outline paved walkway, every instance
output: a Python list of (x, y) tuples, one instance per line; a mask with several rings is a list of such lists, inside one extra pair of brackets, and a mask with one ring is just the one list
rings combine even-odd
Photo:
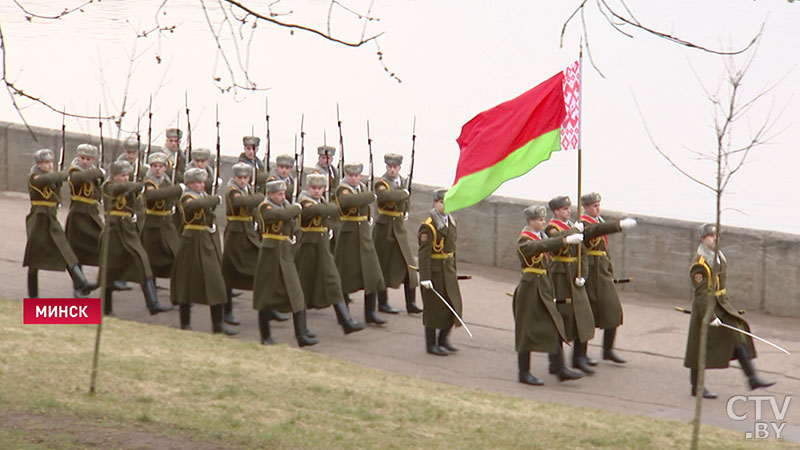
[[(473, 275), (473, 279), (462, 282), (465, 320), (474, 334), (471, 340), (463, 330), (455, 329), (450, 341), (462, 351), (447, 357), (426, 355), (421, 318), (403, 313), (395, 316), (382, 315), (390, 321), (385, 327), (371, 326), (366, 330), (344, 337), (331, 309), (308, 312), (309, 327), (316, 332), (321, 342), (309, 350), (363, 365), (416, 377), (531, 399), (689, 422), (693, 414), (694, 400), (689, 394), (688, 370), (681, 365), (689, 316), (673, 311), (674, 306), (689, 307), (690, 299), (675, 299), (627, 293), (621, 295), (625, 309), (625, 323), (618, 332), (617, 347), (628, 363), (623, 366), (601, 361), (594, 376), (563, 384), (547, 372), (547, 355), (534, 353), (532, 357), (532, 372), (546, 382), (544, 387), (531, 387), (518, 383), (510, 298), (504, 293), (513, 289), (519, 276), (515, 271), (459, 263), (461, 272)], [(774, 395), (780, 408), (785, 396), (800, 393), (800, 320), (776, 317), (749, 311), (747, 317), (754, 332), (788, 349), (793, 355), (788, 356), (764, 344), (756, 344), (759, 355), (755, 362), (764, 378), (778, 382), (773, 388), (751, 392), (758, 395)], [(26, 194), (0, 192), (0, 209), (5, 217), (0, 222), (0, 233), (5, 243), (0, 253), (0, 275), (5, 282), (0, 287), (0, 298), (21, 299), (26, 295), (25, 269), (21, 265), (26, 240), (24, 222), (29, 206)], [(754, 403), (737, 403), (734, 412), (748, 415), (747, 420), (737, 421), (728, 418), (725, 405), (731, 396), (749, 394), (741, 369), (708, 371), (708, 386), (720, 395), (719, 399), (704, 402), (704, 423), (744, 432), (753, 431), (755, 419)], [(115, 294), (114, 309), (119, 318), (173, 327), (178, 327), (177, 311), (150, 317), (146, 310), (140, 288), (136, 285), (132, 291)], [(235, 301), (235, 314), (241, 321), (239, 339), (258, 340), (258, 330), (249, 292), (245, 292)], [(63, 296), (71, 292), (69, 277), (65, 272), (40, 277), (40, 297)], [(800, 443), (800, 403), (799, 399), (790, 404), (783, 433), (784, 438)], [(273, 324), (273, 337), (277, 342), (296, 346), (291, 321)], [(199, 332), (211, 331), (208, 308), (197, 306), (193, 312), (193, 328)], [(354, 294), (351, 309), (356, 320), (363, 320), (363, 302), (360, 294)], [(400, 290), (390, 290), (389, 302), (398, 308), (404, 304)], [(589, 353), (599, 359), (602, 335), (598, 335), (590, 344)], [(764, 402), (762, 421), (774, 421), (772, 409)], [(162, 302), (168, 302), (168, 291), (159, 289)], [(96, 268), (87, 268), (90, 279), (96, 277)], [(160, 279), (158, 285), (168, 289), (168, 280)], [(62, 224), (66, 214), (63, 207), (61, 214)]]

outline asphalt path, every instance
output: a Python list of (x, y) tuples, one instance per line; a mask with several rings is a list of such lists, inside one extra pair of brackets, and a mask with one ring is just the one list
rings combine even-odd
[[(694, 398), (690, 396), (689, 372), (682, 364), (689, 316), (674, 311), (675, 306), (690, 307), (690, 298), (679, 299), (625, 292), (620, 293), (625, 313), (624, 325), (619, 329), (616, 348), (629, 363), (621, 365), (601, 360), (594, 375), (563, 383), (547, 373), (547, 356), (535, 352), (530, 360), (532, 373), (545, 381), (545, 386), (535, 387), (518, 384), (511, 300), (505, 293), (513, 290), (520, 275), (515, 271), (462, 263), (458, 270), (473, 277), (461, 283), (465, 321), (475, 336), (471, 339), (462, 328), (451, 332), (451, 342), (461, 351), (446, 357), (427, 355), (420, 315), (382, 315), (389, 323), (344, 336), (331, 308), (308, 311), (308, 325), (318, 336), (320, 343), (305, 349), (362, 365), (425, 379), (531, 399), (666, 419), (690, 421), (694, 411)], [(754, 431), (757, 422), (785, 423), (782, 433), (784, 439), (800, 443), (800, 399), (789, 402), (787, 416), (777, 421), (768, 399), (764, 400), (760, 421), (756, 416), (756, 402), (735, 396), (759, 395), (773, 398), (779, 410), (786, 398), (800, 392), (800, 319), (776, 317), (750, 310), (746, 316), (755, 333), (786, 348), (793, 355), (786, 355), (760, 342), (756, 343), (758, 354), (755, 364), (763, 378), (778, 382), (774, 387), (750, 392), (743, 374), (735, 361), (729, 369), (708, 371), (706, 385), (720, 395), (718, 399), (704, 401), (703, 422), (745, 433)], [(25, 217), (29, 209), (27, 195), (3, 191), (0, 195), (0, 234), (4, 243), (0, 249), (0, 297), (19, 300), (26, 296), (26, 270), (22, 265), (25, 243)], [(177, 310), (150, 317), (145, 307), (141, 289), (134, 284), (132, 291), (114, 293), (114, 310), (118, 318), (178, 328)], [(258, 340), (259, 334), (250, 292), (244, 292), (234, 300), (234, 313), (241, 321), (239, 339)], [(62, 297), (71, 295), (71, 283), (67, 273), (45, 272), (40, 274), (40, 297)], [(291, 321), (271, 324), (275, 342), (296, 347)], [(211, 332), (209, 308), (199, 305), (193, 308), (192, 332)], [(363, 321), (363, 295), (355, 293), (350, 308), (355, 319)], [(590, 357), (601, 359), (602, 331), (589, 345)], [(395, 308), (404, 309), (402, 291), (389, 289), (389, 301)], [(169, 279), (158, 279), (158, 295), (163, 303), (168, 303)], [(96, 279), (97, 269), (85, 269), (90, 280)], [(64, 224), (67, 209), (62, 207), (59, 216)], [(731, 418), (729, 412), (740, 417), (747, 415), (742, 421)], [(737, 294), (730, 293), (735, 304)]]

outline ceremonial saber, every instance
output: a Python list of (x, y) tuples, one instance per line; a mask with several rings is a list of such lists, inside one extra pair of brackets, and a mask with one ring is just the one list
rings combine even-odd
[(433, 292), (447, 307), (456, 318), (463, 327), (470, 337), (473, 338), (473, 335), (465, 323), (453, 308), (442, 295), (432, 287), (425, 287)]
[[(708, 325), (715, 326), (721, 326), (743, 334), (767, 344), (789, 355), (792, 353), (783, 348), (767, 340), (756, 335), (741, 329), (728, 325), (718, 319), (720, 318), (715, 318), (715, 321)], [(675, 310), (687, 314), (691, 314), (691, 311), (679, 307), (675, 307)]]
[[(457, 279), (460, 280), (470, 280), (472, 279), (472, 275), (457, 275)], [(412, 265), (408, 265), (408, 268), (411, 270), (417, 271), (419, 270), (417, 266)]]

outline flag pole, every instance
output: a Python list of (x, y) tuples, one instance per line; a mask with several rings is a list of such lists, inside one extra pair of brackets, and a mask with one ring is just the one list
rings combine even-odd
[[(582, 141), (581, 137), (582, 131), (582, 90), (583, 86), (582, 77), (582, 38), (581, 40), (579, 54), (578, 75), (579, 85), (578, 108), (579, 113), (578, 118), (578, 128), (577, 185), (577, 212), (576, 223), (580, 222), (581, 214), (581, 200), (582, 166)], [(582, 279), (582, 244), (578, 244), (577, 258), (576, 285), (579, 279)]]

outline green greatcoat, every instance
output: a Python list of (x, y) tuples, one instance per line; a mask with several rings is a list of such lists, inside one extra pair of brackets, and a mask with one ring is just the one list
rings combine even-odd
[[(141, 234), (144, 224), (144, 220), (146, 216), (145, 207), (145, 202), (143, 196), (137, 196), (134, 207), (134, 214), (137, 218), (135, 221), (138, 232)], [(130, 174), (131, 180), (138, 182), (144, 182), (147, 166), (141, 164), (138, 179), (135, 179), (135, 172)], [(124, 152), (117, 157), (116, 161), (128, 161), (135, 170), (137, 162), (135, 160), (131, 162), (127, 157), (126, 153)]]
[[(565, 329), (565, 335), (568, 341), (578, 340), (582, 342), (587, 342), (593, 338), (595, 326), (591, 307), (585, 287), (579, 287), (575, 285), (574, 281), (577, 276), (577, 245), (568, 245), (561, 250), (553, 253), (550, 268), (551, 279), (553, 283), (555, 297), (558, 301), (557, 307), (564, 321)], [(552, 219), (545, 229), (545, 233), (550, 237), (562, 237), (577, 231), (571, 224)], [(588, 271), (588, 264), (586, 252), (581, 251), (581, 277), (586, 278)]]
[(264, 311), (269, 308), (274, 308), (281, 312), (298, 312), (305, 309), (305, 302), (302, 288), (293, 257), (291, 238), (295, 218), (301, 214), (301, 206), (293, 205), (286, 201), (281, 205), (275, 204), (268, 199), (259, 205), (257, 213), (260, 229), (264, 230), (257, 262), (253, 291), (253, 308), (259, 311)]
[(69, 170), (70, 176), (69, 180), (71, 197), (71, 203), (65, 226), (66, 237), (80, 264), (90, 266), (99, 266), (99, 242), (103, 227), (103, 223), (100, 213), (99, 204), (102, 197), (100, 186), (104, 175), (99, 168), (91, 168), (85, 171), (74, 160)]
[[(450, 305), (463, 319), (462, 302), (457, 276), (456, 251), (457, 228), (454, 218), (448, 215), (448, 222), (446, 226), (443, 220), (433, 209), (429, 217), (421, 224), (418, 234), (419, 250), (418, 254), (419, 262), (419, 276), (421, 280), (431, 280), (435, 290), (447, 300)], [(423, 323), (425, 327), (443, 329), (451, 327), (456, 321), (452, 313), (443, 303), (439, 297), (428, 289), (422, 288), (423, 307)]]
[[(334, 199), (335, 194), (334, 190), (338, 187), (340, 183), (339, 170), (333, 165), (326, 167), (321, 166), (319, 163), (316, 163), (312, 173), (327, 175), (328, 177), (328, 186), (326, 189), (326, 195), (328, 200)], [(332, 253), (335, 249), (335, 243), (341, 225), (338, 214), (330, 219), (329, 226), (333, 231), (333, 237), (329, 240)]]
[(78, 260), (71, 248), (57, 217), (57, 209), (60, 202), (59, 194), (62, 182), (68, 178), (68, 172), (43, 173), (34, 165), (28, 184), (31, 203), (31, 209), (26, 218), (26, 226), (27, 240), (23, 262), (23, 266), (38, 270), (63, 271), (68, 267), (78, 264)]
[(212, 306), (226, 303), (227, 296), (219, 258), (211, 233), (211, 226), (213, 222), (214, 209), (220, 200), (218, 196), (209, 196), (204, 192), (196, 192), (188, 189), (181, 197), (179, 203), (179, 210), (184, 224), (179, 245), (171, 275), (171, 302), (176, 305), (195, 303)]
[(158, 179), (148, 175), (144, 184), (145, 188), (144, 197), (146, 217), (141, 233), (141, 241), (148, 255), (152, 271), (156, 277), (169, 278), (178, 248), (180, 238), (172, 218), (175, 201), (182, 195), (182, 188), (178, 186), (173, 186), (170, 180), (165, 176)]
[(142, 188), (142, 183), (132, 182), (106, 181), (102, 187), (103, 197), (106, 213), (106, 223), (100, 243), (108, 246), (108, 252), (106, 264), (106, 276), (108, 281), (128, 281), (142, 283), (153, 276), (150, 266), (148, 255), (142, 246), (137, 225), (133, 220), (136, 202), (139, 192)]
[[(691, 281), (694, 287), (694, 297), (684, 360), (684, 366), (688, 368), (697, 369), (700, 329), (701, 321), (708, 306), (713, 302), (714, 312), (711, 317), (718, 317), (723, 323), (736, 327), (750, 333), (749, 325), (740, 314), (730, 303), (726, 292), (727, 260), (722, 256), (718, 275), (714, 278), (713, 263), (697, 253), (690, 267), (690, 273)], [(750, 357), (755, 358), (756, 354), (752, 338), (723, 327), (708, 326), (706, 357), (706, 368), (712, 369), (721, 368), (728, 368), (730, 359), (734, 359), (733, 351), (735, 347), (741, 345), (745, 347)], [(714, 291), (710, 296), (709, 289)], [(716, 283), (712, 282), (716, 277)]]
[(512, 306), (515, 320), (515, 347), (517, 352), (533, 352), (557, 353), (562, 340), (566, 340), (563, 320), (557, 308), (551, 282), (547, 272), (549, 267), (547, 252), (555, 252), (565, 247), (562, 237), (541, 239), (543, 236), (526, 226), (522, 231), (518, 239), (518, 256), (521, 263), (522, 275), (514, 294)]
[(338, 217), (338, 208), (336, 204), (325, 202), (324, 198), (316, 201), (303, 190), (299, 198), (299, 202), (303, 207), (301, 218), (301, 237), (298, 243), (295, 256), (295, 263), (300, 279), (307, 308), (324, 308), (344, 300), (343, 299), (341, 281), (329, 243), (329, 229), (331, 217)]
[(337, 188), (335, 196), (339, 211), (341, 224), (335, 244), (334, 257), (341, 277), (343, 292), (350, 293), (363, 289), (367, 295), (385, 289), (385, 284), (380, 268), (380, 263), (374, 245), (368, 220), (370, 216), (370, 204), (375, 201), (375, 195), (367, 190), (363, 183), (357, 188), (343, 182)]
[(400, 177), (399, 186), (385, 174), (375, 184), (374, 189), (377, 196), (378, 213), (373, 231), (373, 237), (386, 287), (398, 288), (408, 277), (408, 287), (415, 288), (418, 284), (417, 271), (409, 270), (408, 265), (416, 265), (410, 245), (405, 225), (405, 218), (409, 205), (409, 192), (402, 187), (406, 185), (406, 180)]
[(260, 238), (254, 227), (254, 209), (264, 200), (264, 195), (259, 193), (253, 193), (252, 186), (248, 184), (243, 187), (238, 187), (231, 178), (228, 184), (228, 189), (225, 196), (227, 224), (224, 233), (224, 248), (222, 260), (222, 269), (227, 289), (233, 289), (252, 290), (256, 264), (260, 246)]
[(623, 313), (622, 306), (613, 282), (614, 273), (608, 254), (608, 242), (607, 235), (620, 232), (621, 228), (618, 221), (608, 222), (584, 214), (580, 219), (584, 224), (584, 240), (588, 262), (588, 270), (585, 287), (591, 306), (596, 328), (606, 329), (615, 328), (623, 323)]

